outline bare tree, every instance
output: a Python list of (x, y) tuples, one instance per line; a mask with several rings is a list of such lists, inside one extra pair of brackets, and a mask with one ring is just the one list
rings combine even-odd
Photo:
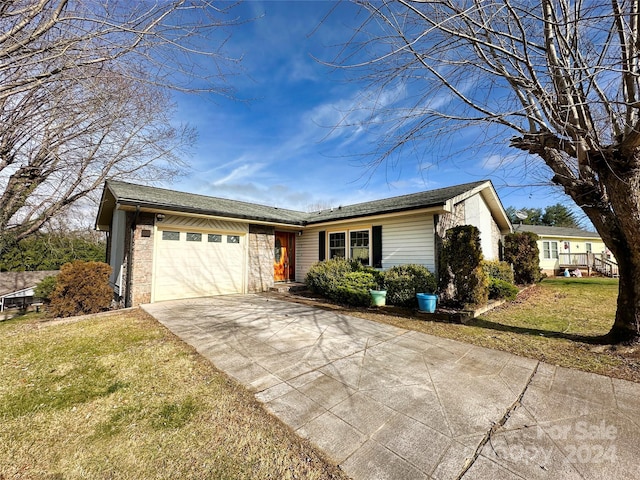
[(7, 0), (0, 5), (0, 248), (10, 240), (15, 241), (32, 234), (76, 203), (85, 199), (109, 178), (150, 181), (169, 178), (185, 166), (181, 158), (196, 137), (191, 128), (173, 125), (171, 90), (213, 92), (228, 96), (231, 91), (223, 80), (234, 62), (219, 53), (229, 35), (225, 28), (238, 22), (235, 18), (226, 19), (231, 4), (225, 4), (222, 10), (209, 1), (167, 0), (144, 1), (114, 0)]
[(366, 18), (336, 62), (340, 65), (364, 69), (365, 75), (382, 91), (402, 85), (407, 94), (403, 104), (398, 102), (387, 111), (378, 110), (370, 117), (394, 122), (391, 135), (383, 138), (385, 148), (377, 158), (380, 162), (409, 143), (430, 137), (434, 131), (479, 124), (511, 134), (510, 145), (546, 165), (549, 179), (564, 190), (586, 214), (619, 262), (620, 282), (616, 319), (607, 339), (616, 342), (640, 339), (640, 2), (636, 0), (613, 0), (606, 2), (558, 0), (452, 0), (432, 1), (384, 0), (382, 2), (355, 1), (366, 10)]

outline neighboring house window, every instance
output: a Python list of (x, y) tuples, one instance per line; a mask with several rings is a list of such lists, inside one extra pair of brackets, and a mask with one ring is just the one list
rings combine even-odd
[(162, 232), (162, 239), (165, 240), (169, 240), (178, 241), (180, 238), (180, 232), (174, 231), (166, 231), (166, 230)]
[(238, 244), (240, 243), (240, 236), (236, 235), (228, 235), (227, 238), (227, 243)]
[(558, 259), (558, 241), (543, 241), (543, 259)]
[(336, 258), (334, 257), (346, 258), (346, 232), (337, 232), (335, 233), (329, 233), (329, 258)]
[(208, 234), (208, 242), (213, 243), (221, 243), (222, 241), (222, 235), (218, 234)]
[(370, 243), (369, 238), (369, 230), (364, 230), (360, 231), (350, 231), (350, 259), (357, 260), (364, 265), (370, 265), (370, 252), (369, 247)]
[(586, 252), (591, 253), (592, 253), (592, 243), (588, 242), (585, 243)]
[(190, 242), (201, 242), (202, 240), (202, 234), (200, 233), (187, 233), (186, 236), (186, 240)]

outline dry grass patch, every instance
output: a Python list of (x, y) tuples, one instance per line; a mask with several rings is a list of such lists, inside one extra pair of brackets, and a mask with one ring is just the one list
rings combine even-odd
[(612, 347), (599, 344), (599, 338), (607, 333), (614, 321), (618, 286), (618, 280), (597, 278), (548, 279), (522, 292), (516, 301), (508, 303), (471, 321), (465, 325), (431, 321), (427, 317), (412, 311), (390, 307), (362, 309), (351, 308), (334, 305), (316, 298), (312, 299), (290, 294), (288, 299), (339, 311), (363, 318), (489, 348), (501, 350), (536, 359), (553, 364), (633, 381), (640, 382), (640, 353), (638, 346), (624, 347)]
[(142, 311), (128, 311), (67, 324), (51, 325), (31, 320), (0, 321), (0, 359), (3, 374), (0, 380), (0, 444), (3, 450), (0, 459), (0, 479), (27, 478), (67, 479), (80, 478), (138, 479), (213, 478), (243, 479), (266, 478), (345, 478), (339, 470), (262, 408), (251, 394), (216, 369)]

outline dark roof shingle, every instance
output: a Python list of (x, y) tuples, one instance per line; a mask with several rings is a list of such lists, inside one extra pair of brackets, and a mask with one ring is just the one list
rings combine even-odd
[(28, 288), (33, 287), (36, 285), (46, 277), (59, 274), (59, 271), (25, 271), (21, 272), (0, 272), (0, 296), (2, 296)]
[(302, 225), (304, 213), (290, 210), (227, 199), (182, 192), (160, 188), (133, 184), (117, 181), (108, 181), (107, 184), (119, 204), (136, 205), (181, 212), (196, 213), (243, 219), (279, 223), (289, 223), (293, 225)]
[(483, 184), (488, 181), (481, 181), (454, 186), (378, 200), (340, 207), (308, 214), (306, 219), (308, 224), (339, 220), (406, 211), (444, 205), (449, 200)]
[(597, 232), (589, 231), (577, 228), (564, 227), (542, 226), (536, 225), (514, 224), (514, 232), (522, 231), (526, 231), (534, 233), (541, 236), (572, 237), (601, 238)]
[(107, 182), (107, 187), (115, 198), (115, 202), (122, 205), (137, 206), (162, 210), (210, 215), (254, 221), (285, 224), (297, 226), (383, 214), (433, 207), (443, 205), (449, 200), (488, 182), (480, 181), (422, 192), (345, 206), (309, 213), (221, 198), (195, 194), (111, 180)]

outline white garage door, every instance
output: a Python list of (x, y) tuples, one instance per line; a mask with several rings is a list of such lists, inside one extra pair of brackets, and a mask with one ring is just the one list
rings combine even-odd
[(246, 240), (244, 235), (211, 232), (206, 233), (183, 231), (167, 229), (158, 231), (158, 240), (156, 246), (154, 280), (154, 301), (238, 293), (243, 293), (244, 289), (245, 266), (244, 244)]

